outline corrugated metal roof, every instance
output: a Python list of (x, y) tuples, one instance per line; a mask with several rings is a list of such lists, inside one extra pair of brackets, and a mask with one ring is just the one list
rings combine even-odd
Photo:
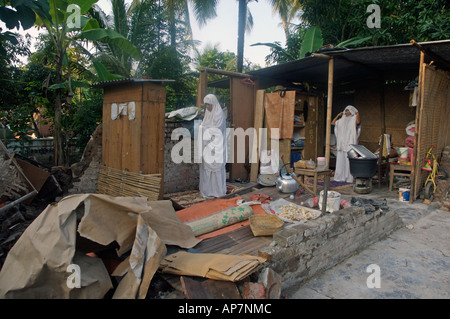
[[(253, 71), (246, 73), (259, 78), (261, 88), (269, 87), (275, 85), (283, 85), (288, 86), (295, 82), (304, 82), (321, 87), (327, 86), (328, 80), (328, 57), (334, 57), (334, 83), (355, 82), (365, 78), (382, 76), (386, 79), (398, 79), (413, 80), (419, 73), (420, 50), (412, 43), (388, 46), (368, 47), (352, 49), (329, 49), (301, 59)], [(450, 39), (441, 41), (421, 42), (421, 46), (450, 63)], [(229, 81), (221, 80), (207, 84), (214, 87), (228, 87)], [(427, 63), (432, 60), (428, 55), (426, 59)], [(436, 65), (440, 63), (435, 61)]]

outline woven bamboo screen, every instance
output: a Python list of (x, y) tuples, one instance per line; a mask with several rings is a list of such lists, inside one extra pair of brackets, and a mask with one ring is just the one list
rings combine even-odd
[(150, 201), (158, 200), (160, 192), (161, 178), (162, 180), (161, 174), (142, 174), (125, 171), (120, 170), (104, 166), (100, 167), (97, 189), (97, 193), (113, 196), (117, 196), (146, 197)]
[(436, 70), (433, 66), (426, 65), (423, 70), (420, 110), (416, 121), (417, 135), (416, 143), (417, 153), (415, 161), (416, 166), (415, 171), (416, 173), (414, 187), (414, 194), (416, 199), (423, 187), (428, 174), (426, 171), (421, 170), (427, 152), (431, 146), (435, 147), (433, 153), (439, 162), (442, 151), (445, 146), (446, 140), (448, 122), (450, 118), (450, 73), (440, 70)]

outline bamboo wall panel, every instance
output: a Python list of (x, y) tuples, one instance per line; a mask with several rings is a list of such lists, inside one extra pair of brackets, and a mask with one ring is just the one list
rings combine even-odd
[(414, 197), (418, 197), (427, 177), (428, 173), (420, 169), (423, 165), (426, 154), (431, 146), (435, 146), (433, 153), (439, 161), (443, 149), (446, 143), (446, 132), (448, 129), (448, 121), (450, 117), (450, 74), (444, 71), (435, 69), (434, 67), (426, 65), (423, 69), (423, 75), (421, 80), (422, 86), (420, 96), (420, 108), (416, 122), (417, 138), (416, 150), (415, 171), (416, 173), (414, 185)]
[[(415, 119), (415, 109), (409, 108), (409, 92), (403, 90), (403, 86), (397, 85), (386, 85), (383, 90), (385, 107), (385, 118), (386, 134), (390, 134), (393, 146), (402, 147), (405, 145), (405, 140), (407, 136), (406, 131), (407, 124), (411, 121)], [(355, 94), (355, 99), (354, 106), (359, 110), (361, 121), (361, 131), (359, 140), (359, 144), (366, 146), (370, 151), (375, 152), (379, 147), (378, 142), (382, 132), (382, 126), (383, 120), (381, 112), (381, 101), (380, 90), (373, 89), (374, 85), (369, 85), (358, 90)]]

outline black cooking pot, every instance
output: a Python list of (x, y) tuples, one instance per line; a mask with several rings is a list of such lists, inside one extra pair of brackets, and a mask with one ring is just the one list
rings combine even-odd
[(377, 170), (377, 165), (378, 159), (376, 158), (369, 158), (371, 159), (363, 158), (349, 158), (350, 166), (350, 171), (352, 175), (356, 178), (372, 178), (375, 174)]

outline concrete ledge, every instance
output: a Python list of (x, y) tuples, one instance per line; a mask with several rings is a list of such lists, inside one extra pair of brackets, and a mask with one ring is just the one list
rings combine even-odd
[(303, 224), (294, 226), (274, 234), (273, 241), (269, 246), (261, 249), (260, 253), (268, 258), (270, 268), (282, 276), (283, 290), (289, 290), (290, 287), (297, 286), (313, 276), (331, 268), (349, 257), (361, 251), (368, 246), (386, 237), (394, 231), (404, 225), (401, 218), (393, 211), (384, 211), (378, 210), (367, 215), (364, 209), (359, 207), (351, 207), (331, 214), (327, 214)]

